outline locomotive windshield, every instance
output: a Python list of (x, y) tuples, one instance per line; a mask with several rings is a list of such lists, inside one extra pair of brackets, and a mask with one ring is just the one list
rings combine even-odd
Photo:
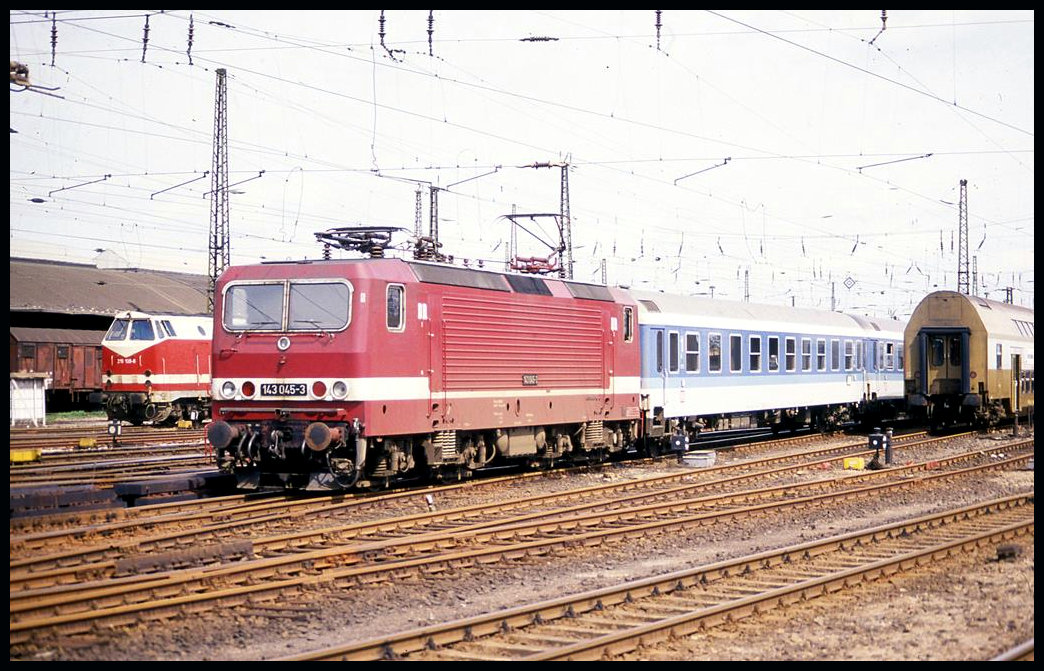
[(106, 334), (104, 340), (109, 341), (121, 341), (125, 339), (127, 335), (129, 323), (129, 319), (116, 319)]
[(346, 282), (289, 281), (276, 283), (238, 284), (229, 286), (225, 292), (222, 324), (228, 331), (260, 330), (265, 331), (334, 331), (344, 329), (349, 322), (351, 288)]

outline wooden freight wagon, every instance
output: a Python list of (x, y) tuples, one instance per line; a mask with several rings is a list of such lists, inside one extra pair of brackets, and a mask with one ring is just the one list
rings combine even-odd
[(48, 408), (74, 407), (86, 402), (88, 393), (100, 391), (102, 384), (102, 341), (105, 331), (24, 327), (10, 327), (10, 372), (37, 372), (48, 373), (53, 381), (48, 393)]

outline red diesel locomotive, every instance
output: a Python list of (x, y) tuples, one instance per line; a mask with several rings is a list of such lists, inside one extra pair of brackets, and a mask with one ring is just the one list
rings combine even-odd
[(269, 263), (228, 268), (216, 284), (213, 335), (212, 423), (207, 431), (221, 469), (235, 474), (242, 488), (343, 489), (413, 478), (456, 478), (481, 467), (509, 463), (549, 464), (560, 458), (602, 459), (634, 442), (639, 427), (640, 363), (635, 304), (623, 290), (544, 277), (516, 275), (389, 258)]
[(127, 312), (117, 314), (102, 342), (102, 392), (91, 395), (90, 402), (104, 405), (109, 420), (127, 421), (137, 426), (148, 420), (157, 425), (182, 419), (195, 421), (202, 420), (209, 411), (212, 318), (208, 315), (176, 315)]

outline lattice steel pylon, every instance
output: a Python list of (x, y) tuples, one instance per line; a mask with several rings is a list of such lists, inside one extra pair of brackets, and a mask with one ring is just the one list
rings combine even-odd
[(226, 69), (216, 69), (214, 133), (213, 140), (213, 155), (211, 216), (209, 250), (208, 309), (212, 314), (214, 307), (214, 296), (217, 279), (230, 263), (228, 184), (227, 107), (226, 84)]
[(959, 213), (959, 254), (957, 275), (958, 279), (958, 293), (970, 296), (968, 239), (967, 194), (966, 190), (967, 180), (961, 179), (960, 184)]

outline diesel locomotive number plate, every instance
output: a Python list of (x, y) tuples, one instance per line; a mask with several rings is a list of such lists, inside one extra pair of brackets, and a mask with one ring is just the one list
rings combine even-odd
[(306, 384), (302, 383), (265, 383), (261, 385), (261, 396), (306, 396), (307, 392)]

